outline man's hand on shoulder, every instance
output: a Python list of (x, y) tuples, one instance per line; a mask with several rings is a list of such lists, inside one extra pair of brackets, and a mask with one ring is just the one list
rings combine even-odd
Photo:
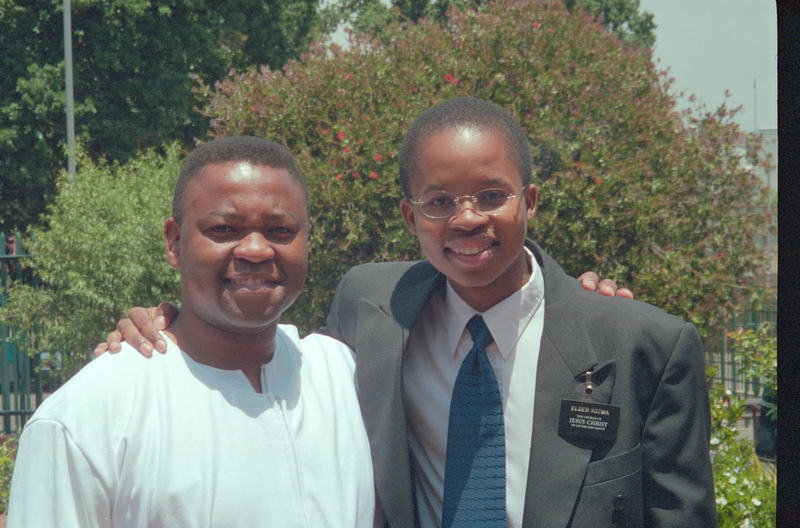
[(115, 353), (121, 351), (121, 341), (126, 341), (133, 346), (145, 357), (151, 357), (154, 349), (162, 353), (166, 353), (167, 343), (159, 332), (167, 328), (177, 317), (180, 311), (176, 304), (169, 302), (161, 302), (158, 307), (145, 308), (141, 307), (135, 307), (130, 310), (128, 318), (120, 320), (115, 331), (108, 334), (106, 342), (98, 344), (94, 352), (95, 358), (106, 352)]
[(578, 278), (584, 288), (590, 291), (594, 291), (599, 290), (600, 293), (606, 296), (612, 297), (616, 296), (630, 299), (634, 298), (632, 291), (627, 288), (618, 288), (615, 282), (610, 279), (605, 279), (601, 281), (596, 273), (589, 271), (580, 275)]

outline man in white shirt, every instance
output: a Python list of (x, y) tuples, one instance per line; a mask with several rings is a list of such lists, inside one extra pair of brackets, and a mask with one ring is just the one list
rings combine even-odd
[(172, 353), (148, 360), (137, 353), (106, 355), (91, 363), (43, 403), (23, 430), (12, 483), (8, 526), (189, 526), (196, 527), (229, 526), (372, 526), (374, 494), (370, 453), (354, 387), (355, 364), (347, 347), (329, 337), (313, 335), (301, 340), (293, 326), (279, 325), (279, 318), (302, 290), (307, 269), (308, 201), (304, 180), (290, 153), (277, 143), (254, 138), (235, 137), (210, 142), (194, 151), (183, 165), (174, 193), (172, 217), (164, 223), (164, 237), (168, 263), (181, 271), (182, 314), (163, 332)]

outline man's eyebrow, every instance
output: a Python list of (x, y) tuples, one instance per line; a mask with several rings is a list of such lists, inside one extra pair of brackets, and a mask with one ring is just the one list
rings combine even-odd
[(221, 217), (225, 219), (240, 219), (244, 216), (233, 211), (227, 210), (212, 210), (207, 213), (205, 217), (213, 217), (211, 216)]
[[(487, 186), (503, 185), (504, 181), (502, 178), (497, 177), (493, 177), (482, 181), (487, 187), (485, 188), (491, 188)], [(424, 188), (423, 192), (437, 191), (444, 190), (445, 186), (444, 184), (437, 183), (435, 184), (430, 184)]]
[[(220, 217), (226, 220), (242, 220), (247, 217), (234, 211), (220, 210), (212, 210), (207, 213), (206, 218), (213, 217)], [(290, 211), (285, 211), (285, 212), (266, 214), (262, 215), (262, 218), (277, 219), (290, 218), (299, 222), (299, 218)]]

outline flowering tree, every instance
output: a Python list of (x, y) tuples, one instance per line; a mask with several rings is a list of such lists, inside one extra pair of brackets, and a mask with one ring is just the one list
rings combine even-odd
[(349, 50), (318, 45), (280, 71), (251, 70), (199, 89), (208, 100), (205, 110), (217, 135), (251, 134), (283, 141), (297, 156), (309, 184), (312, 200), (311, 264), (308, 287), (292, 312), (295, 322), (308, 331), (321, 324), (335, 285), (346, 269), (359, 262), (419, 258), (417, 243), (403, 225), (397, 206), (400, 196), (395, 155), (404, 132), (415, 117), (438, 101), (457, 96), (473, 96), (491, 100), (510, 111), (526, 130), (537, 157), (537, 181), (541, 187), (539, 212), (531, 224), (530, 234), (573, 274), (590, 268), (635, 288), (638, 297), (694, 322), (702, 329), (720, 325), (726, 307), (753, 300), (764, 261), (763, 252), (754, 244), (754, 235), (763, 223), (760, 184), (743, 162), (763, 164), (756, 156), (758, 140), (749, 136), (743, 149), (736, 144), (742, 134), (724, 107), (713, 113), (679, 114), (665, 72), (658, 72), (647, 55), (611, 35), (589, 15), (569, 13), (560, 1), (500, 0), (476, 10), (454, 12), (445, 26), (430, 22), (388, 26), (380, 39), (354, 38)]

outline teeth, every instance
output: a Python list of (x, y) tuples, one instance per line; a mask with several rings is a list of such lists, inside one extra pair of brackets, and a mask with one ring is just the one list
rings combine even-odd
[(455, 248), (451, 248), (451, 251), (458, 254), (467, 255), (474, 255), (479, 253), (483, 251), (489, 247), (485, 246), (483, 247), (473, 247)]
[(249, 278), (241, 278), (229, 279), (233, 285), (250, 287), (255, 286), (266, 284), (268, 280), (262, 278), (247, 277)]

